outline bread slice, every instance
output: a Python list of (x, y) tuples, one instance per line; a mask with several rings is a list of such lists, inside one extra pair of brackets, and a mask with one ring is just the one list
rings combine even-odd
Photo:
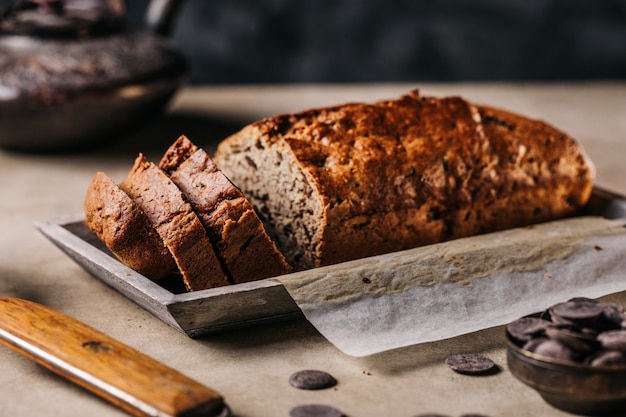
[(290, 271), (290, 267), (267, 234), (260, 220), (245, 197), (222, 173), (215, 165), (206, 152), (196, 146), (186, 136), (181, 136), (171, 146), (164, 155), (158, 167), (170, 175), (171, 179), (184, 194), (205, 227), (226, 272), (234, 283), (241, 283), (281, 275)]
[(102, 172), (97, 172), (87, 190), (84, 202), (85, 224), (106, 246), (120, 261), (132, 269), (153, 280), (160, 279), (177, 272), (176, 264), (169, 251), (158, 234), (152, 226), (146, 215), (125, 192), (120, 189), (114, 181)]
[(182, 193), (161, 169), (140, 154), (126, 177), (120, 184), (120, 188), (125, 191), (146, 214), (152, 225), (156, 230), (171, 253), (182, 275), (186, 288), (191, 291), (223, 286), (229, 283), (227, 278), (221, 267), (205, 229)]
[(288, 262), (300, 270), (491, 231), (536, 223), (573, 214), (586, 202), (591, 191), (594, 169), (581, 148), (572, 138), (542, 122), (505, 112), (476, 106), (458, 97), (421, 97), (416, 90), (398, 99), (369, 104), (355, 103), (272, 117), (251, 124), (220, 143), (213, 160), (229, 179), (239, 187), (257, 209), (269, 233), (273, 236)]

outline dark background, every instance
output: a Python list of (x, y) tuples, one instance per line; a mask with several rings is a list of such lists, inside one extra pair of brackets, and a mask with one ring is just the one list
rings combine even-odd
[[(190, 83), (261, 83), (316, 82), (537, 80), (626, 79), (626, 0), (443, 0), (439, 1), (363, 0), (186, 0), (180, 9), (172, 35), (175, 43), (186, 53), (191, 62)], [(147, 1), (127, 1), (128, 16), (135, 22), (141, 22)]]
[[(286, 0), (187, 0), (182, 2), (172, 33), (173, 41), (189, 58), (191, 65), (189, 82), (193, 84), (410, 81), (510, 81), (613, 80), (626, 78), (626, 0)], [(127, 17), (132, 24), (142, 24), (148, 0), (126, 0)], [(11, 0), (0, 0), (0, 4), (9, 4)]]

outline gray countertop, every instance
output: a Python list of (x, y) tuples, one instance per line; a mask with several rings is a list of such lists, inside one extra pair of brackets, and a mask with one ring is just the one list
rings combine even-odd
[[(290, 408), (307, 403), (325, 403), (341, 409), (347, 416), (413, 416), (430, 411), (455, 417), (465, 413), (478, 413), (487, 416), (567, 416), (543, 402), (539, 395), (515, 379), (507, 370), (502, 327), (494, 328), (446, 340), (399, 349), (362, 358), (347, 357), (331, 345), (304, 319), (218, 333), (191, 340), (88, 274), (33, 228), (33, 222), (81, 212), (84, 192), (96, 171), (104, 171), (117, 181), (122, 179), (138, 152), (157, 157), (180, 134), (185, 134), (198, 144), (212, 151), (220, 139), (259, 117), (349, 101), (391, 98), (418, 86), (423, 94), (459, 95), (476, 102), (501, 107), (549, 122), (579, 139), (596, 165), (598, 186), (626, 195), (626, 83), (586, 83), (582, 84), (423, 84), (315, 85), (192, 87), (180, 92), (167, 115), (123, 140), (103, 149), (69, 155), (31, 155), (0, 151), (0, 295), (33, 300), (64, 312), (221, 392), (235, 415), (242, 417), (288, 416)], [(8, 349), (0, 347), (0, 416), (113, 416), (125, 413)], [(483, 353), (495, 361), (502, 371), (486, 377), (470, 377), (452, 372), (443, 362), (448, 355), (461, 352)], [(327, 370), (340, 382), (333, 390), (305, 391), (289, 387), (288, 378), (294, 371), (313, 368)], [(620, 293), (605, 298), (626, 305), (626, 294)]]

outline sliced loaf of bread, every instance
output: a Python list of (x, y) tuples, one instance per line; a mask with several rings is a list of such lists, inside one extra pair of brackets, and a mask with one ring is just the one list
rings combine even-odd
[(203, 149), (196, 147), (186, 136), (181, 136), (168, 149), (161, 160), (159, 166), (166, 173), (184, 194), (205, 227), (226, 272), (233, 283), (241, 283), (279, 275), (289, 272), (290, 267), (265, 231), (262, 223), (245, 197), (222, 173)]
[(175, 262), (160, 236), (152, 226), (146, 215), (124, 191), (119, 188), (115, 182), (104, 173), (98, 171), (92, 180), (87, 190), (84, 202), (85, 224), (123, 264), (149, 278), (156, 280), (177, 272), (177, 267)]
[(223, 286), (229, 283), (226, 275), (223, 271), (206, 231), (198, 217), (180, 190), (161, 169), (140, 154), (126, 177), (119, 185), (146, 214), (150, 222), (160, 236), (175, 260), (182, 275), (186, 288), (191, 291)]
[(255, 207), (289, 263), (298, 269), (305, 269), (486, 232), (532, 224), (571, 215), (586, 203), (591, 192), (594, 173), (593, 165), (575, 140), (545, 123), (507, 112), (474, 105), (458, 97), (422, 97), (416, 90), (398, 99), (371, 103), (355, 103), (272, 117), (255, 122), (221, 142), (213, 159), (226, 176), (238, 186)]

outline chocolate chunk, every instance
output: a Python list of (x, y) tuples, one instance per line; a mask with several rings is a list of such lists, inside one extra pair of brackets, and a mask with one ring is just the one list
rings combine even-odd
[(570, 329), (566, 328), (553, 327), (546, 330), (546, 335), (550, 338), (555, 340), (575, 351), (582, 352), (590, 352), (596, 349), (599, 344), (595, 337), (591, 335)]
[(600, 323), (600, 327), (606, 330), (613, 329), (618, 329), (622, 327), (622, 323), (626, 320), (626, 316), (624, 313), (624, 308), (619, 305), (611, 303), (607, 303), (602, 305), (603, 309), (602, 314), (599, 321)]
[(526, 342), (544, 332), (546, 328), (552, 324), (549, 321), (534, 317), (523, 317), (509, 324), (507, 328), (509, 335), (519, 342)]
[(585, 303), (583, 302), (594, 303), (600, 303), (596, 300), (591, 298), (585, 297), (573, 297), (566, 301), (571, 302), (578, 302)]
[(523, 349), (532, 352), (534, 352), (537, 346), (541, 343), (547, 340), (550, 340), (546, 337), (535, 337), (527, 342), (523, 345)]
[(524, 350), (544, 356), (561, 360), (571, 361), (592, 366), (618, 365), (622, 366), (626, 365), (626, 316), (623, 306), (611, 303), (603, 303), (589, 298), (579, 297), (555, 305), (546, 310), (542, 316), (543, 323), (534, 317), (527, 317), (516, 320), (507, 326), (507, 332), (511, 339)]
[(591, 357), (590, 357), (588, 361), (590, 366), (598, 367), (599, 366), (605, 366), (618, 365), (622, 366), (626, 365), (626, 355), (622, 352), (615, 350), (604, 350), (598, 352)]
[(309, 404), (295, 407), (290, 410), (289, 415), (291, 417), (345, 417), (343, 413), (339, 410), (333, 407), (325, 405), (317, 404)]
[(588, 322), (597, 320), (604, 310), (598, 301), (581, 298), (576, 298), (563, 303), (556, 304), (550, 308), (550, 312), (553, 322), (558, 323), (575, 323)]
[(445, 362), (450, 368), (457, 372), (465, 374), (478, 374), (485, 373), (491, 370), (495, 367), (495, 363), (490, 359), (484, 356), (477, 354), (473, 354), (458, 354), (449, 356)]
[(576, 352), (567, 346), (555, 340), (550, 339), (538, 344), (535, 348), (533, 352), (539, 355), (551, 358), (562, 360), (571, 361), (575, 361), (577, 357)]
[(617, 350), (622, 352), (626, 352), (626, 330), (612, 330), (600, 333), (597, 337), (598, 340), (605, 349), (613, 350)]
[(300, 389), (311, 390), (315, 390), (329, 388), (334, 386), (338, 383), (333, 376), (326, 372), (318, 370), (303, 370), (294, 373), (290, 376), (289, 381), (290, 385)]

